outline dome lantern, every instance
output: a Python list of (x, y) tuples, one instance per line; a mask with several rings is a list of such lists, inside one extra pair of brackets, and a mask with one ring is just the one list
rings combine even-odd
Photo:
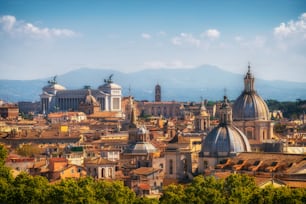
[(251, 72), (251, 67), (249, 62), (248, 67), (248, 71), (244, 79), (244, 83), (245, 87), (244, 92), (247, 93), (255, 92), (254, 85), (254, 78)]

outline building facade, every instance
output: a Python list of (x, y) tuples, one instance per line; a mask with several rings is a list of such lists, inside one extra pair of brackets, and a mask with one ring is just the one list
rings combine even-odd
[(121, 112), (121, 108), (122, 88), (117, 84), (113, 83), (111, 75), (108, 79), (104, 80), (104, 84), (98, 87), (98, 89), (92, 89), (88, 86), (84, 87), (83, 89), (69, 90), (57, 83), (55, 76), (54, 79), (49, 81), (47, 86), (43, 87), (43, 92), (40, 96), (41, 112), (45, 114), (52, 112), (65, 111), (79, 111), (80, 109), (85, 110), (91, 114), (93, 111), (97, 111), (97, 107), (99, 111)]

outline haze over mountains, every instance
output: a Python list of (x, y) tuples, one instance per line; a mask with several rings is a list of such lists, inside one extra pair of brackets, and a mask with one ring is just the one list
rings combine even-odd
[[(134, 96), (136, 100), (154, 100), (154, 87), (158, 82), (162, 88), (162, 101), (200, 101), (201, 97), (210, 100), (221, 100), (224, 94), (224, 89), (226, 89), (226, 93), (230, 100), (235, 100), (244, 88), (243, 80), (245, 73), (237, 74), (226, 71), (214, 66), (208, 65), (204, 65), (191, 69), (151, 69), (130, 73), (125, 73), (117, 71), (105, 69), (100, 69), (82, 68), (57, 76), (57, 82), (69, 89), (77, 89), (82, 88), (86, 85), (90, 85), (94, 89), (104, 83), (104, 79), (108, 78), (112, 73), (114, 82), (122, 86), (124, 96), (130, 95)], [(11, 102), (26, 101), (38, 101), (43, 88), (53, 76), (47, 79), (29, 80), (0, 80), (0, 99)], [(260, 95), (265, 99), (273, 99), (281, 101), (294, 101), (297, 99), (306, 99), (306, 83), (282, 81), (273, 81), (258, 79), (255, 75), (255, 88)]]

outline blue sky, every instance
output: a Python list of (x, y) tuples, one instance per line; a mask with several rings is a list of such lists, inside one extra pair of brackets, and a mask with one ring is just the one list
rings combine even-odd
[(245, 74), (249, 60), (257, 77), (272, 80), (306, 81), (306, 0), (276, 0), (240, 1), (236, 0), (212, 1), (204, 0), (198, 1), (168, 0), (108, 1), (78, 0), (54, 1), (42, 0), (0, 0), (0, 63), (1, 79), (35, 79), (59, 75), (83, 67), (119, 70), (123, 72), (131, 72), (145, 69), (174, 68), (191, 68), (206, 64), (216, 65), (225, 70)]

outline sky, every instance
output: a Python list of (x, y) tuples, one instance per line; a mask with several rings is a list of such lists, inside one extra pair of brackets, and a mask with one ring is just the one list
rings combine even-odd
[(245, 74), (249, 62), (255, 76), (264, 79), (306, 82), (306, 0), (300, 0), (197, 0), (127, 0), (123, 1), (115, 0), (110, 1), (78, 0), (0, 0), (0, 79), (14, 79), (25, 80), (47, 78), (56, 75), (60, 75), (79, 68), (112, 69), (128, 73), (146, 69), (175, 68), (187, 68), (191, 69), (205, 64), (214, 65), (231, 72)]

